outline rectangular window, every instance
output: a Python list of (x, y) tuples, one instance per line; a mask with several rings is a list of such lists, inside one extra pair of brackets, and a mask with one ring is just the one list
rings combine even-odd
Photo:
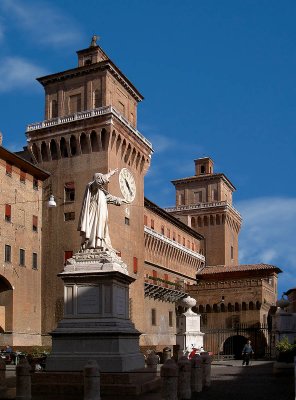
[(74, 182), (66, 182), (64, 186), (64, 194), (65, 202), (74, 202), (75, 200), (75, 189)]
[(144, 225), (147, 226), (148, 224), (148, 220), (147, 215), (144, 215)]
[(154, 229), (154, 221), (155, 220), (151, 219), (151, 229)]
[(151, 309), (151, 324), (154, 326), (156, 326), (156, 309)]
[(38, 190), (38, 179), (34, 178), (33, 179), (33, 188), (34, 190)]
[(19, 256), (19, 265), (21, 266), (25, 266), (25, 251), (24, 249), (20, 249)]
[(164, 281), (165, 279), (164, 286), (167, 288), (168, 287), (169, 275), (165, 273), (164, 276)]
[(234, 258), (234, 250), (232, 245), (231, 247), (231, 260), (235, 259)]
[(76, 220), (75, 219), (75, 212), (68, 212), (64, 213), (64, 221)]
[(167, 237), (170, 238), (170, 230), (171, 229), (167, 228)]
[(10, 176), (11, 178), (12, 174), (12, 164), (11, 164), (7, 162), (6, 163), (6, 175)]
[(171, 311), (169, 311), (169, 327), (173, 327), (173, 312)]
[(173, 241), (177, 240), (176, 239), (176, 234), (173, 230)]
[(183, 246), (187, 245), (186, 244), (186, 241), (184, 237), (183, 238)]
[(37, 259), (38, 261), (37, 254), (38, 253), (33, 253), (32, 256), (32, 267), (33, 269), (37, 269), (38, 268)]
[(179, 234), (178, 237), (178, 243), (181, 243), (181, 238)]
[(164, 226), (161, 226), (161, 234), (164, 235), (165, 234), (165, 230)]
[(11, 260), (11, 246), (9, 245), (5, 245), (5, 262), (9, 262), (10, 264)]
[(26, 172), (22, 170), (20, 170), (20, 182), (22, 183), (26, 183)]
[(64, 264), (66, 265), (67, 260), (73, 256), (73, 252), (72, 250), (70, 251), (64, 251)]
[(155, 270), (153, 270), (152, 273), (153, 278), (157, 278), (157, 271)]
[(127, 217), (125, 217), (125, 225), (128, 225), (129, 227), (130, 223), (130, 219)]
[(11, 222), (11, 206), (10, 204), (6, 204), (5, 207), (5, 221), (10, 222)]
[(194, 250), (194, 243), (192, 241), (192, 245), (191, 248), (193, 252)]
[(38, 230), (38, 216), (33, 215), (32, 222), (32, 228), (34, 232), (37, 232)]
[(138, 259), (137, 257), (133, 257), (133, 270), (134, 274), (137, 274), (138, 270)]
[(70, 114), (71, 114), (82, 111), (81, 110), (81, 96), (82, 95), (78, 94), (69, 97), (69, 110)]

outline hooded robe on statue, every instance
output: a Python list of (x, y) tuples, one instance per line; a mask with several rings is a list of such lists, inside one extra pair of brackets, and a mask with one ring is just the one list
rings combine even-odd
[(109, 182), (110, 174), (95, 173), (93, 181), (87, 184), (84, 196), (79, 220), (78, 229), (82, 238), (81, 249), (96, 248), (112, 248), (109, 234), (108, 223), (108, 210), (107, 205), (108, 203), (120, 206), (124, 200), (117, 197), (113, 196), (103, 188), (103, 185)]

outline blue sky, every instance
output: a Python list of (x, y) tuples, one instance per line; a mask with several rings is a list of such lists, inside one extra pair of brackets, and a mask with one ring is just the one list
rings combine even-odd
[(295, 244), (296, 206), (295, 171), (296, 89), (295, 79), (296, 63), (296, 2), (292, 0), (279, 1), (275, 0), (182, 0), (114, 0), (110, 2), (99, 0), (80, 1), (0, 0), (0, 94), (1, 110), (0, 129), (4, 135), (4, 145), (13, 151), (21, 149), (25, 144), (25, 131), (26, 125), (43, 119), (43, 88), (35, 81), (36, 77), (76, 67), (76, 50), (87, 48), (94, 33), (101, 37), (99, 44), (146, 98), (139, 106), (138, 130), (153, 142), (155, 151), (145, 183), (146, 196), (161, 206), (174, 205), (174, 190), (171, 179), (194, 175), (194, 159), (209, 155), (215, 162), (215, 172), (224, 172), (237, 188), (234, 198), (236, 208), (241, 212), (244, 222), (240, 237), (240, 263), (266, 262), (279, 266), (284, 272), (279, 279), (279, 294), (296, 285), (296, 248)]

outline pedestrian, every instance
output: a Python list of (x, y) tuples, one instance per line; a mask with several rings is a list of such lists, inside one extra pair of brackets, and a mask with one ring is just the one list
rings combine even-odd
[(244, 366), (244, 365), (248, 366), (249, 364), (250, 359), (254, 353), (254, 352), (251, 345), (251, 341), (249, 340), (248, 340), (244, 347), (242, 351), (243, 361), (242, 365)]

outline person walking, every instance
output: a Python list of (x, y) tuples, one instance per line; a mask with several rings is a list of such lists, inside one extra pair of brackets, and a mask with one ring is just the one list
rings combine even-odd
[(242, 365), (245, 366), (243, 365), (249, 366), (249, 363), (250, 359), (254, 353), (254, 352), (251, 345), (251, 341), (249, 340), (248, 340), (244, 347), (242, 351), (243, 361)]

